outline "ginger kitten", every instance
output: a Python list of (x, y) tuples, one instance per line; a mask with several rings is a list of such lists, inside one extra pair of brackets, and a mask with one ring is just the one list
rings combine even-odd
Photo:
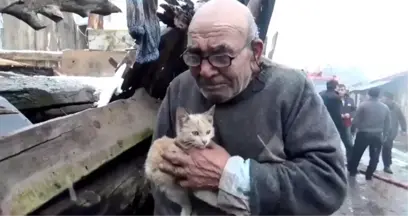
[(189, 201), (188, 191), (180, 186), (176, 183), (174, 177), (165, 173), (160, 171), (159, 166), (160, 163), (165, 162), (161, 156), (165, 152), (182, 152), (187, 149), (192, 148), (206, 148), (214, 136), (213, 118), (215, 106), (212, 106), (209, 110), (203, 113), (190, 114), (183, 108), (179, 107), (176, 111), (176, 135), (175, 139), (164, 136), (154, 141), (149, 150), (145, 164), (145, 173), (146, 179), (156, 185), (160, 191), (164, 192), (167, 197), (172, 201), (180, 205), (182, 209), (181, 214), (183, 216), (192, 214), (192, 208), (190, 200)]

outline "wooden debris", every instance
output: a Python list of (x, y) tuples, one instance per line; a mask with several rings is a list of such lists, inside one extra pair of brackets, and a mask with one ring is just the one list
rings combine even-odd
[(96, 14), (90, 14), (88, 20), (88, 28), (95, 29), (103, 29), (103, 16)]
[(73, 186), (77, 198), (76, 202), (72, 201), (69, 193), (65, 192), (50, 201), (31, 214), (35, 215), (152, 215), (153, 211), (153, 201), (150, 195), (150, 189), (144, 177), (143, 167), (147, 152), (152, 139), (146, 139), (103, 166), (80, 181)]
[(27, 65), (18, 65), (20, 66), (14, 65), (0, 65), (0, 71), (7, 72), (11, 72), (19, 75), (34, 76), (38, 75), (43, 76), (52, 76), (57, 75), (54, 71), (54, 69), (49, 67), (43, 67)]
[(24, 66), (29, 64), (27, 64), (11, 60), (0, 58), (0, 66)]
[(110, 78), (82, 77), (52, 76), (53, 77), (39, 76), (35, 76), (31, 77), (27, 76), (11, 76), (6, 78), (0, 78), (0, 95), (4, 97), (18, 109), (21, 110), (45, 107), (59, 107), (71, 105), (76, 105), (88, 103), (92, 103), (98, 100), (99, 92), (110, 82)]
[[(37, 209), (83, 177), (88, 175), (116, 157), (151, 135), (155, 121), (159, 104), (144, 91), (140, 88), (133, 97), (126, 100), (116, 101), (104, 107), (92, 109), (71, 115), (50, 120), (16, 132), (9, 136), (0, 139), (0, 173), (8, 173), (0, 176), (0, 212), (4, 215), (25, 215)], [(66, 182), (67, 175), (71, 182)]]
[(59, 51), (43, 51), (23, 50), (4, 50), (0, 49), (0, 58), (16, 61), (25, 61), (29, 60), (30, 61), (34, 60), (39, 61), (39, 60), (44, 61), (60, 61), (62, 57), (63, 52)]
[(115, 68), (110, 64), (109, 59), (112, 58), (117, 61), (123, 59), (127, 52), (123, 51), (107, 51), (85, 50), (65, 50), (62, 54), (61, 65), (59, 69), (61, 73), (70, 76), (80, 76), (103, 77), (108, 77), (114, 75)]
[(75, 13), (83, 17), (87, 17), (91, 13), (102, 15), (106, 16), (112, 13), (116, 13), (121, 12), (120, 8), (119, 8), (113, 4), (108, 0), (20, 0), (19, 2), (15, 1), (7, 6), (2, 6), (0, 10), (1, 13), (9, 14), (25, 22), (29, 25), (35, 30), (39, 30), (45, 28), (46, 26), (44, 22), (40, 20), (36, 13), (42, 14), (55, 22), (60, 22), (63, 18), (61, 12), (70, 12)]

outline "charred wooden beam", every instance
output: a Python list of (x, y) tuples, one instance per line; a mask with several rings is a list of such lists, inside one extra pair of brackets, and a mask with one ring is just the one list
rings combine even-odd
[(103, 88), (105, 84), (110, 82), (110, 78), (104, 77), (99, 78), (93, 77), (87, 77), (45, 76), (32, 76), (13, 75), (5, 78), (0, 78), (0, 95), (7, 99), (11, 103), (20, 110), (24, 110), (38, 108), (56, 108), (71, 105), (89, 104), (97, 101), (98, 99), (99, 91)]
[[(0, 65), (0, 71), (6, 72), (10, 72), (21, 75), (32, 76), (38, 75), (43, 76), (55, 76), (56, 74), (52, 68), (46, 67), (42, 67), (26, 65)], [(0, 78), (2, 76), (1, 72), (0, 74)]]
[(0, 50), (0, 58), (12, 60), (17, 61), (27, 61), (25, 60), (34, 61), (40, 61), (38, 60), (45, 61), (60, 61), (62, 58), (63, 52), (59, 51), (48, 51), (28, 50)]
[(77, 197), (77, 201), (72, 201), (68, 189), (30, 214), (31, 215), (152, 215), (153, 211), (153, 201), (150, 195), (150, 189), (144, 177), (143, 167), (147, 152), (150, 145), (151, 139), (146, 139), (101, 167), (97, 170), (79, 181), (73, 187)]
[[(104, 107), (91, 109), (71, 115), (51, 120), (16, 132), (8, 136), (0, 138), (0, 172), (8, 175), (0, 175), (0, 211), (2, 215), (24, 215), (34, 211), (70, 187), (82, 178), (89, 175), (142, 141), (151, 136), (159, 104), (141, 88), (133, 97), (126, 100), (116, 101)], [(92, 199), (104, 194), (89, 194)], [(109, 187), (105, 184), (99, 187)], [(126, 198), (128, 195), (121, 194)], [(136, 182), (142, 179), (135, 179)], [(126, 189), (121, 192), (126, 193)]]
[(21, 0), (19, 1), (13, 1), (11, 4), (7, 5), (0, 6), (0, 12), (11, 15), (25, 22), (33, 28), (33, 29), (38, 30), (42, 29), (46, 27), (45, 23), (38, 18), (37, 13), (44, 15), (55, 22), (60, 22), (63, 18), (62, 12), (69, 12), (77, 14), (83, 17), (87, 17), (90, 13), (102, 15), (104, 16), (109, 15), (112, 13), (116, 13), (121, 12), (120, 8), (119, 8), (108, 0)]

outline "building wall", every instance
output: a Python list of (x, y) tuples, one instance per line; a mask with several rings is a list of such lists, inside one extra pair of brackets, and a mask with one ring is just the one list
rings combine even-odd
[[(400, 106), (404, 114), (406, 119), (408, 120), (408, 73), (407, 75), (400, 77), (396, 78), (392, 81), (384, 85), (380, 86), (382, 92), (383, 91), (388, 91), (394, 94), (395, 99), (396, 103)], [(357, 93), (353, 93), (352, 92), (351, 97), (356, 101), (357, 105), (362, 101), (367, 98), (367, 89), (366, 91), (362, 91)]]

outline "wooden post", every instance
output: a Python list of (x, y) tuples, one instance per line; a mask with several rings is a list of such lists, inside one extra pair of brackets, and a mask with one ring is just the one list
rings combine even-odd
[(103, 16), (96, 14), (90, 14), (88, 20), (88, 28), (97, 29), (103, 29)]

